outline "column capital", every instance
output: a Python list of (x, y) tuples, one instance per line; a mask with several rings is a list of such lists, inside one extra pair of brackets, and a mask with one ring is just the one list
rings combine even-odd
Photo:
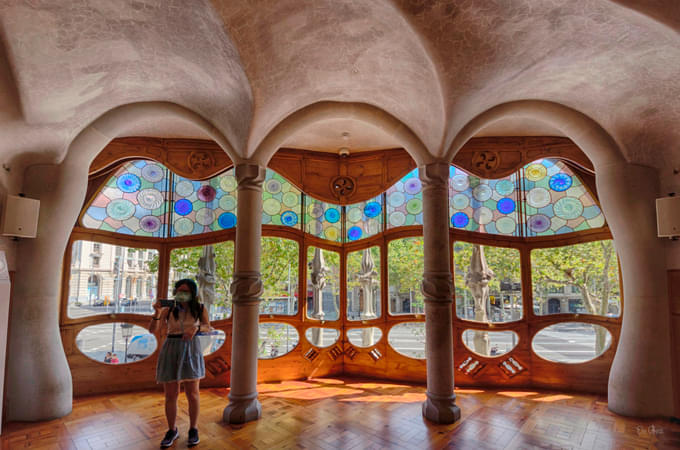
[(419, 177), (423, 183), (426, 189), (428, 186), (437, 187), (448, 184), (450, 165), (443, 161), (438, 161), (419, 166)]
[(264, 290), (260, 272), (240, 272), (233, 274), (233, 280), (230, 287), (230, 291), (233, 303), (244, 304), (258, 302)]
[(244, 163), (235, 166), (235, 176), (237, 180), (239, 190), (253, 190), (262, 191), (262, 184), (265, 178), (266, 172), (266, 168), (257, 164), (251, 163)]
[(453, 282), (451, 274), (449, 271), (438, 272), (432, 271), (425, 271), (423, 275), (423, 280), (421, 284), (421, 292), (423, 293), (426, 302), (446, 302), (451, 303), (453, 295)]

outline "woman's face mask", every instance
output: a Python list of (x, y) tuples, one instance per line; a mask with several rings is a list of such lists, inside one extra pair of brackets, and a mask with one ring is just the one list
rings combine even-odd
[(191, 293), (187, 292), (180, 291), (175, 294), (175, 300), (178, 302), (189, 302), (191, 299)]

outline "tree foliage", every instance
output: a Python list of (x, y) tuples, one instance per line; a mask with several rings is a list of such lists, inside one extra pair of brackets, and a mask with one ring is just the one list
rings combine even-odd
[(390, 290), (390, 296), (394, 293), (410, 295), (413, 300), (411, 312), (424, 313), (424, 299), (420, 289), (424, 268), (424, 260), (423, 237), (410, 237), (390, 241), (388, 247), (388, 279)]

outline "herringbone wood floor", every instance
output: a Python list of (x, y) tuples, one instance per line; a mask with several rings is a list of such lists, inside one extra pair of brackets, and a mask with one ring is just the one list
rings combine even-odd
[[(398, 383), (338, 378), (263, 384), (258, 387), (263, 408), (262, 420), (242, 426), (231, 426), (221, 423), (222, 411), (227, 402), (227, 389), (202, 389), (201, 394), (200, 449), (249, 448), (370, 449), (393, 448), (415, 449), (426, 448), (507, 449), (549, 448), (554, 449), (627, 449), (680, 448), (680, 426), (663, 420), (641, 420), (624, 418), (610, 413), (606, 407), (606, 400), (597, 396), (565, 394), (542, 391), (507, 391), (496, 389), (456, 389), (458, 405), (462, 408), (462, 420), (453, 425), (439, 426), (425, 422), (420, 413), (425, 387)], [(130, 449), (157, 448), (166, 429), (162, 393), (150, 391), (75, 399), (72, 413), (65, 418), (36, 424), (10, 423), (2, 431), (2, 448), (99, 449), (123, 448)], [(186, 448), (188, 421), (186, 400), (182, 397), (178, 422), (181, 436), (174, 448)]]

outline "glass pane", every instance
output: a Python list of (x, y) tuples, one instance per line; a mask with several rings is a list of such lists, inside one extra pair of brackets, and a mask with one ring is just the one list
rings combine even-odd
[(383, 208), (382, 201), (382, 194), (370, 200), (352, 205), (346, 206), (346, 217), (347, 241), (354, 241), (372, 236), (382, 232), (383, 226), (383, 217), (382, 212)]
[(232, 279), (234, 255), (234, 243), (229, 241), (210, 245), (173, 249), (170, 254), (170, 271), (167, 297), (171, 299), (175, 281), (185, 278), (190, 278), (195, 280), (199, 286), (199, 300), (207, 306), (210, 313), (210, 320), (227, 319), (231, 314), (231, 297), (229, 289)]
[(457, 316), (464, 319), (487, 323), (508, 322), (522, 319), (522, 306), (520, 256), (519, 251), (515, 249), (480, 245), (457, 241), (454, 245), (454, 279)]
[(321, 348), (328, 347), (334, 344), (338, 339), (340, 335), (339, 330), (330, 328), (321, 328), (314, 327), (306, 329), (305, 336), (308, 342), (313, 345)]
[(411, 225), (423, 225), (422, 210), (422, 185), (418, 173), (418, 169), (414, 169), (386, 191), (387, 205), (387, 227), (392, 228)]
[(513, 174), (504, 178), (491, 180), (479, 178), (451, 165), (449, 183), (449, 207), (451, 222), (451, 226), (464, 230), (506, 235), (519, 235), (517, 204), (518, 189), (517, 176)]
[(266, 169), (266, 177), (263, 187), (263, 207), (262, 224), (283, 225), (301, 229), (301, 222), (300, 218), (301, 210), (301, 192), (283, 177), (271, 170)]
[(76, 337), (76, 344), (79, 350), (93, 360), (110, 364), (128, 363), (146, 358), (156, 350), (157, 344), (155, 336), (140, 326), (126, 323), (108, 323), (85, 327)]
[(618, 261), (612, 240), (606, 240), (546, 249), (535, 249), (531, 253), (533, 295), (533, 306), (535, 314), (583, 313), (603, 316), (618, 317), (621, 311)]
[(393, 315), (404, 314), (424, 314), (424, 299), (420, 289), (424, 267), (423, 258), (423, 237), (412, 237), (390, 241), (388, 245), (389, 312)]
[(539, 331), (534, 337), (532, 343), (532, 349), (539, 356), (550, 361), (566, 363), (580, 363), (592, 360), (606, 351), (611, 344), (611, 335), (607, 329), (599, 325), (576, 322), (565, 322), (549, 326)]
[[(158, 280), (158, 254), (157, 250), (132, 248), (88, 241), (75, 241), (73, 245), (70, 271), (67, 315), (71, 318), (77, 318), (99, 314), (126, 313), (150, 314), (154, 311), (151, 307), (152, 301), (156, 296), (156, 288)], [(140, 250), (144, 255), (140, 263), (138, 256)]]
[(299, 341), (299, 335), (296, 329), (288, 324), (280, 323), (259, 323), (258, 351), (258, 359), (270, 359), (287, 354), (295, 348)]
[(407, 322), (396, 325), (389, 330), (388, 335), (388, 341), (391, 347), (399, 353), (405, 356), (417, 359), (425, 359), (425, 323), (421, 322)]
[(299, 247), (297, 242), (287, 239), (275, 237), (262, 237), (261, 270), (264, 287), (263, 298), (260, 307), (260, 314), (272, 314), (295, 315), (298, 310), (298, 275)]
[(339, 319), (339, 301), (340, 285), (339, 281), (340, 265), (340, 256), (337, 252), (321, 249), (314, 247), (308, 247), (307, 262), (308, 269), (307, 274), (307, 316), (314, 319), (332, 321)]
[(204, 181), (194, 181), (175, 175), (173, 186), (174, 197), (171, 236), (181, 236), (234, 228), (236, 225), (237, 185), (233, 168), (223, 174)]
[(366, 348), (374, 345), (378, 343), (382, 336), (382, 332), (380, 328), (374, 327), (368, 327), (366, 328), (357, 328), (348, 330), (347, 335), (349, 342), (356, 347)]
[(523, 182), (525, 193), (524, 209), (527, 219), (525, 234), (531, 236), (553, 235), (602, 227), (605, 223), (604, 216), (594, 200), (580, 180), (565, 163), (552, 159), (542, 159), (525, 166), (523, 170), (524, 175)]
[(305, 228), (306, 232), (323, 239), (338, 242), (342, 241), (341, 226), (341, 206), (327, 203), (305, 196), (306, 203)]
[(167, 233), (167, 226), (166, 222), (168, 206), (168, 170), (161, 164), (149, 161), (138, 160), (125, 164), (109, 179), (96, 196), (80, 220), (85, 227), (126, 234), (144, 236), (165, 237)]
[(347, 258), (347, 320), (371, 320), (380, 317), (381, 313), (380, 268), (380, 248), (376, 246), (370, 248), (348, 253)]
[(475, 330), (467, 329), (462, 334), (463, 344), (471, 351), (482, 356), (491, 357), (499, 356), (509, 352), (518, 344), (518, 337), (516, 333), (512, 331), (502, 331), (498, 332), (482, 330)]
[(197, 334), (202, 350), (203, 355), (206, 356), (216, 351), (224, 344), (225, 338), (225, 333), (221, 330), (215, 329), (207, 333), (202, 332)]

